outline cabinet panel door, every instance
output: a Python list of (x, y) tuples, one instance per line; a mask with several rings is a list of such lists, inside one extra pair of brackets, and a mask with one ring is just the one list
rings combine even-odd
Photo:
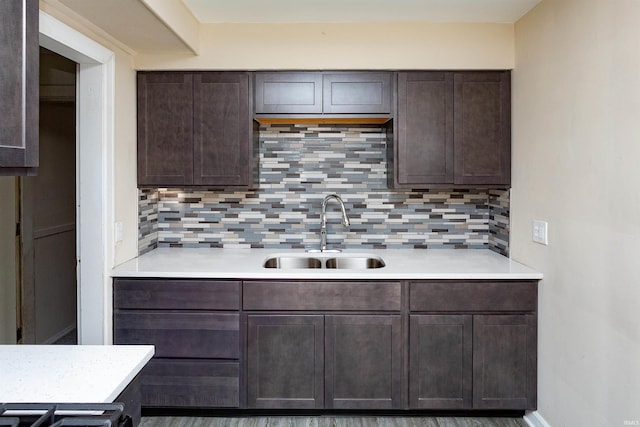
[(239, 407), (239, 362), (183, 359), (172, 360), (153, 358), (142, 371), (142, 406), (164, 408), (171, 407), (194, 408)]
[(291, 114), (295, 113), (310, 114), (322, 114), (322, 74), (318, 72), (259, 72), (254, 75), (256, 80), (255, 97), (255, 114), (271, 113), (276, 114)]
[(454, 114), (455, 130), (455, 184), (510, 184), (511, 140), (510, 97), (510, 74), (507, 70), (499, 72), (469, 73), (456, 73), (454, 77), (454, 98), (455, 110)]
[(34, 174), (39, 163), (38, 154), (39, 80), (39, 2), (35, 0), (5, 0), (0, 3), (0, 155), (0, 175), (23, 175)]
[(536, 315), (478, 315), (474, 316), (473, 393), (474, 409), (536, 409), (536, 356), (537, 352)]
[(191, 74), (163, 72), (161, 73), (138, 73), (138, 80), (138, 185), (193, 185), (193, 87)]
[(417, 186), (424, 184), (453, 183), (454, 174), (453, 119), (453, 77), (451, 73), (441, 72), (403, 72), (398, 74), (398, 85), (397, 140), (395, 156), (395, 168), (398, 186)]
[(472, 405), (472, 328), (473, 324), (471, 315), (411, 315), (410, 319), (409, 366), (409, 406), (413, 409), (470, 409)]
[(329, 409), (402, 409), (402, 346), (401, 317), (397, 315), (343, 315), (341, 316), (326, 316), (326, 338), (325, 407)]
[(391, 114), (391, 72), (355, 72), (353, 73), (323, 73), (323, 113), (328, 114)]
[(247, 364), (247, 377), (248, 381), (247, 404), (249, 408), (294, 409), (314, 409), (323, 407), (323, 397), (324, 383), (323, 376), (324, 368), (323, 315), (249, 315), (247, 319), (248, 333)]
[(252, 127), (249, 104), (249, 73), (212, 72), (194, 74), (194, 184), (199, 185), (230, 186), (249, 186), (252, 179), (251, 149)]
[(155, 344), (155, 357), (210, 358), (239, 359), (239, 314), (200, 312), (149, 311), (116, 311), (114, 317), (114, 338), (115, 344)]

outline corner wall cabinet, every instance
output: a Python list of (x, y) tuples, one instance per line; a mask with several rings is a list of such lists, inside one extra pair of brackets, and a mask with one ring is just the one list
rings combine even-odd
[(0, 65), (0, 118), (0, 175), (35, 175), (39, 163), (38, 150), (39, 130), (39, 2), (35, 0), (3, 0), (0, 4)]
[(506, 187), (510, 185), (511, 162), (510, 71), (462, 71), (458, 72), (440, 71), (398, 72), (398, 102), (394, 146), (389, 156), (393, 159), (389, 176), (391, 186), (398, 188), (445, 187), (491, 185)]
[(115, 278), (114, 283), (114, 343), (119, 344), (155, 344), (157, 353), (142, 373), (142, 404), (146, 407), (339, 410), (530, 410), (536, 408), (537, 312), (537, 281), (445, 280), (377, 281), (136, 279)]
[(250, 187), (255, 184), (256, 151), (254, 147), (253, 124), (251, 114), (249, 73), (243, 72), (138, 72), (138, 186), (177, 186)]

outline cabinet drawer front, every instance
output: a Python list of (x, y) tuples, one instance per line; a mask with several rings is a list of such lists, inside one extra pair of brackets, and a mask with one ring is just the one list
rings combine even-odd
[(156, 346), (155, 356), (160, 357), (211, 358), (239, 359), (239, 314), (203, 313), (183, 313), (158, 311), (130, 312), (116, 311), (114, 318), (114, 337), (115, 344), (152, 344)]
[(255, 281), (244, 283), (243, 298), (243, 309), (248, 310), (312, 310), (397, 311), (401, 309), (401, 287), (399, 282), (316, 282), (312, 281), (300, 282), (275, 282)]
[(189, 280), (133, 279), (114, 279), (114, 305), (116, 309), (174, 309), (211, 310), (238, 310), (240, 303), (240, 281)]
[(149, 407), (182, 407), (186, 408), (223, 407), (239, 407), (239, 364), (235, 362), (226, 362), (195, 360), (170, 360), (154, 359), (142, 370), (142, 406)]
[(475, 281), (471, 282), (411, 282), (410, 287), (410, 310), (435, 312), (444, 311), (508, 311), (531, 312), (536, 310), (537, 304), (537, 281), (508, 281), (504, 282), (486, 281)]

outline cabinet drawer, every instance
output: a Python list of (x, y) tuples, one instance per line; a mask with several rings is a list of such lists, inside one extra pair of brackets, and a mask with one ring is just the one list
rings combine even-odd
[(299, 282), (295, 281), (284, 282), (251, 281), (253, 282), (244, 282), (243, 297), (243, 309), (248, 310), (303, 310), (388, 311), (398, 311), (401, 307), (401, 287), (399, 282), (321, 282), (311, 281)]
[(239, 364), (235, 362), (225, 362), (202, 360), (172, 360), (152, 359), (142, 372), (142, 407), (182, 407), (186, 408), (225, 407), (239, 407)]
[(119, 309), (171, 309), (210, 310), (238, 310), (240, 302), (240, 281), (188, 280), (132, 279), (114, 279), (114, 308)]
[(116, 311), (114, 318), (114, 337), (115, 344), (152, 344), (156, 346), (155, 356), (160, 357), (211, 358), (239, 359), (239, 314), (207, 313), (203, 312), (189, 313), (184, 313), (161, 311)]
[(507, 281), (503, 282), (489, 281), (475, 281), (471, 282), (410, 282), (410, 310), (415, 311), (444, 312), (457, 311), (509, 311), (528, 312), (535, 311), (537, 306), (537, 281)]

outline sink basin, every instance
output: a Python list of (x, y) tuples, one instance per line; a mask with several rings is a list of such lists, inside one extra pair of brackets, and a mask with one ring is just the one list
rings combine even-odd
[(293, 269), (315, 269), (322, 268), (322, 264), (321, 260), (313, 257), (281, 256), (276, 256), (267, 259), (264, 264), (264, 268)]
[(339, 255), (324, 253), (319, 253), (314, 256), (308, 256), (292, 254), (275, 254), (265, 260), (263, 264), (264, 268), (287, 269), (374, 269), (384, 267), (385, 263), (381, 258), (370, 254), (353, 254), (349, 255), (343, 254)]
[(385, 265), (384, 261), (378, 257), (356, 256), (346, 256), (342, 257), (330, 258), (326, 260), (326, 268), (335, 269), (372, 269), (384, 267)]

